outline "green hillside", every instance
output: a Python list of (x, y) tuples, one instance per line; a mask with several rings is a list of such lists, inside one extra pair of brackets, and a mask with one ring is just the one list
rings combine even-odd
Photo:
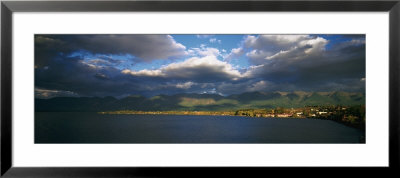
[(100, 97), (62, 97), (47, 99), (35, 99), (35, 111), (42, 111), (105, 111), (128, 110), (153, 111), (167, 111), (171, 110), (192, 111), (229, 111), (241, 109), (246, 109), (250, 108), (255, 109), (283, 107), (288, 108), (292, 108), (308, 106), (343, 105), (349, 106), (356, 105), (365, 105), (365, 94), (361, 93), (339, 92), (304, 92), (298, 91), (296, 92), (251, 92), (227, 96), (223, 96), (214, 94), (191, 94), (161, 95), (155, 96), (148, 98), (142, 96), (134, 95), (119, 99), (112, 97), (98, 98)]

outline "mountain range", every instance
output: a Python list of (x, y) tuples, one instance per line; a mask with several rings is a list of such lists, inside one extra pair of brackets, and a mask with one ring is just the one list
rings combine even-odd
[(35, 99), (35, 112), (68, 112), (66, 111), (83, 112), (114, 111), (119, 110), (154, 111), (169, 111), (176, 110), (199, 111), (212, 111), (233, 110), (253, 108), (272, 108), (281, 107), (292, 108), (308, 106), (339, 105), (344, 105), (348, 106), (355, 105), (365, 105), (365, 93), (337, 92), (305, 92), (300, 91), (296, 92), (246, 92), (246, 93), (223, 96), (216, 94), (204, 94), (186, 93), (171, 95), (159, 95), (148, 98), (138, 95), (133, 95), (119, 99), (112, 97), (58, 97), (47, 99)]

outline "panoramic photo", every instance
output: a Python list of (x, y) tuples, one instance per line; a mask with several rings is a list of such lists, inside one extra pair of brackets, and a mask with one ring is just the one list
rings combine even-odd
[(201, 144), (240, 143), (292, 144), (296, 143), (365, 144), (366, 111), (365, 102), (365, 63), (365, 34), (84, 34), (36, 34), (34, 38), (35, 124), (34, 138), (36, 144), (85, 143), (121, 143), (144, 144), (161, 143), (174, 144), (197, 143)]

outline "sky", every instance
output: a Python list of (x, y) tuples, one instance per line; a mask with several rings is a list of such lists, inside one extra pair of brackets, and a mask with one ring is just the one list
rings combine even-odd
[(262, 35), (254, 34), (232, 35), (185, 34), (175, 35), (153, 34), (130, 34), (62, 35), (42, 35), (35, 35), (35, 98), (70, 97), (102, 97), (111, 96), (120, 98), (132, 95), (140, 95), (149, 97), (162, 94), (171, 95), (181, 93), (200, 93), (217, 94), (225, 96), (247, 92), (302, 91), (314, 92), (331, 91), (365, 92), (365, 35), (298, 34), (294, 35)]

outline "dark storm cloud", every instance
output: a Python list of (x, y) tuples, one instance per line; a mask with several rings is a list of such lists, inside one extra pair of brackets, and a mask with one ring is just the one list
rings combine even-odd
[[(42, 97), (49, 96), (67, 96), (71, 93), (81, 96), (118, 96), (144, 92), (149, 90), (151, 83), (141, 79), (129, 77), (121, 73), (121, 69), (114, 68), (124, 62), (107, 56), (111, 54), (120, 55), (129, 54), (137, 57), (142, 61), (147, 61), (181, 56), (185, 54), (185, 46), (175, 42), (171, 36), (165, 35), (35, 35), (35, 87), (43, 89), (36, 92), (39, 98), (43, 92)], [(99, 58), (89, 60), (85, 59), (85, 54), (96, 54)], [(67, 92), (55, 92), (57, 91), (69, 91)]]
[(266, 56), (264, 64), (253, 66), (255, 67), (249, 69), (245, 75), (249, 78), (261, 78), (264, 80), (272, 82), (276, 85), (281, 86), (280, 90), (290, 90), (294, 84), (296, 90), (331, 90), (340, 90), (363, 91), (365, 90), (365, 84), (359, 81), (365, 77), (365, 40), (359, 39), (337, 43), (329, 50), (322, 48), (316, 48), (311, 44), (295, 47), (283, 52), (280, 52), (271, 56)]
[[(167, 35), (119, 35), (35, 35), (35, 44), (37, 47), (55, 52), (69, 53), (75, 51), (86, 51), (95, 54), (115, 54), (120, 55), (129, 54), (138, 58), (144, 61), (148, 61), (160, 59), (168, 59), (174, 57), (179, 57), (185, 55), (185, 51), (186, 47), (181, 44), (176, 42), (171, 36)], [(46, 55), (39, 50), (40, 55)]]
[[(120, 97), (134, 94), (138, 94), (146, 96), (152, 96), (158, 94), (173, 94), (187, 92), (189, 91), (198, 93), (210, 90), (214, 87), (214, 83), (196, 83), (196, 81), (203, 82), (230, 80), (230, 77), (227, 73), (224, 78), (223, 72), (216, 69), (222, 69), (221, 65), (208, 70), (207, 66), (203, 66), (191, 73), (192, 74), (179, 75), (185, 68), (170, 66), (166, 70), (170, 76), (163, 77), (157, 76), (157, 73), (154, 74), (143, 72), (142, 75), (133, 75), (124, 73), (120, 70), (113, 67), (95, 65), (95, 63), (86, 62), (81, 57), (67, 57), (62, 55), (58, 55), (52, 60), (47, 63), (46, 67), (35, 68), (35, 86), (44, 89), (36, 91), (36, 97), (41, 98), (59, 96), (111, 96)], [(215, 71), (206, 75), (201, 75), (211, 71)], [(196, 68), (195, 65), (188, 70)], [(189, 66), (189, 62), (184, 64)], [(211, 79), (206, 80), (206, 76)]]
[[(130, 79), (124, 78), (124, 76), (120, 74), (119, 70), (109, 67), (98, 67), (84, 63), (82, 59), (78, 58), (71, 58), (59, 56), (58, 55), (57, 60), (50, 61), (45, 68), (37, 68), (35, 71), (35, 86), (37, 87), (55, 90), (62, 90), (74, 92), (82, 96), (100, 96), (110, 94), (124, 94), (127, 89), (136, 87), (131, 84)], [(122, 86), (126, 89), (121, 88)]]
[(118, 97), (136, 94), (147, 96), (152, 96), (160, 94), (193, 93), (217, 93), (227, 95), (255, 91), (365, 91), (365, 35), (346, 36), (340, 41), (333, 44), (328, 40), (318, 36), (306, 35), (296, 35), (248, 36), (240, 47), (231, 50), (232, 55), (245, 56), (252, 65), (246, 69), (240, 69), (233, 67), (228, 61), (223, 61), (218, 58), (220, 54), (217, 48), (198, 48), (194, 56), (178, 62), (172, 62), (154, 69), (135, 70), (127, 66), (126, 61), (114, 58), (113, 55), (124, 55), (128, 53), (137, 58), (131, 60), (141, 60), (141, 62), (159, 59), (165, 59), (186, 54), (185, 47), (174, 41), (170, 36), (162, 35), (72, 35), (36, 35), (35, 40), (35, 92), (37, 97), (72, 96), (113, 96)]

